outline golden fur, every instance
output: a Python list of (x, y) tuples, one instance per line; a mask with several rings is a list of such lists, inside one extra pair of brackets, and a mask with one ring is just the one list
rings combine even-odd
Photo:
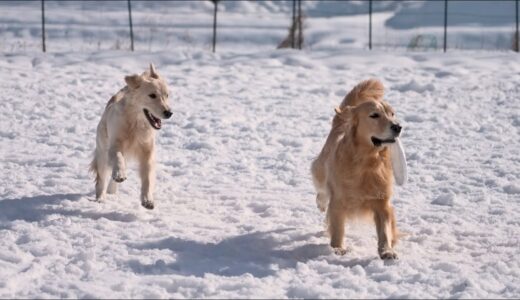
[(144, 207), (150, 209), (154, 207), (153, 193), (155, 178), (155, 129), (145, 114), (145, 110), (154, 117), (160, 129), (160, 118), (170, 118), (171, 112), (168, 102), (168, 91), (166, 83), (163, 78), (158, 75), (154, 67), (150, 64), (150, 70), (140, 75), (133, 75), (124, 77), (127, 85), (109, 100), (97, 128), (96, 147), (94, 158), (89, 168), (95, 175), (96, 200), (101, 201), (105, 198), (107, 192), (111, 194), (117, 192), (117, 184), (126, 179), (126, 160), (130, 158), (136, 158), (139, 164), (139, 171), (142, 183), (141, 192), (141, 202)]
[[(316, 201), (320, 211), (326, 211), (328, 231), (331, 239), (330, 243), (337, 254), (345, 254), (344, 239), (345, 222), (348, 218), (372, 214), (376, 226), (378, 238), (378, 251), (381, 258), (385, 259), (397, 257), (393, 247), (397, 240), (397, 232), (394, 213), (390, 200), (392, 195), (393, 177), (392, 168), (389, 151), (385, 142), (380, 145), (376, 145), (372, 138), (390, 141), (399, 135), (400, 127), (395, 121), (393, 109), (383, 100), (383, 86), (381, 82), (372, 79), (362, 82), (351, 90), (336, 110), (331, 130), (320, 154), (313, 162), (311, 168), (313, 180), (317, 193)], [(392, 125), (399, 127), (392, 131)]]

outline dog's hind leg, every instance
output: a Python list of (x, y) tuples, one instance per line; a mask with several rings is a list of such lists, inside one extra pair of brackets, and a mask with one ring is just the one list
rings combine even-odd
[(314, 186), (317, 193), (316, 196), (316, 203), (318, 208), (321, 212), (325, 212), (329, 201), (329, 194), (325, 182), (325, 172), (323, 166), (321, 166), (319, 162), (315, 161), (312, 165), (311, 169), (311, 173)]
[(107, 193), (110, 194), (116, 194), (118, 189), (118, 183), (112, 179), (110, 179), (110, 182), (107, 189)]
[(141, 186), (141, 202), (142, 206), (148, 209), (154, 209), (154, 201), (153, 194), (155, 183), (155, 160), (153, 152), (153, 148), (151, 151), (145, 153), (140, 157), (139, 168), (142, 185)]
[(107, 159), (99, 158), (99, 157), (95, 159), (96, 163), (96, 201), (103, 201), (106, 197), (107, 188), (109, 177), (110, 170), (109, 168)]
[(374, 209), (374, 221), (375, 221), (378, 239), (378, 251), (381, 259), (397, 259), (397, 255), (393, 248), (393, 243), (394, 245), (397, 237), (393, 236), (396, 232), (395, 219), (393, 209), (390, 205), (386, 204)]

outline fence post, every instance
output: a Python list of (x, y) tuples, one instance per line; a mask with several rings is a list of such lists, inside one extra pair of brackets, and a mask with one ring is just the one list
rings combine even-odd
[(446, 52), (447, 46), (447, 30), (448, 12), (448, 0), (445, 0), (444, 17), (444, 52)]
[(369, 50), (372, 50), (372, 2), (373, 4), (372, 0), (369, 0)]
[(45, 9), (44, 0), (41, 0), (41, 4), (42, 28), (42, 48), (43, 52), (46, 52), (46, 46), (45, 29)]
[(518, 40), (520, 36), (518, 36), (518, 0), (515, 1), (515, 6), (516, 24), (515, 41), (515, 50), (516, 52), (520, 52), (520, 45)]
[(131, 46), (131, 51), (134, 51), (134, 43), (133, 26), (132, 17), (131, 4), (131, 0), (129, 0), (127, 1), (128, 5), (129, 23), (130, 34)]
[(298, 0), (298, 32), (299, 30), (298, 37), (298, 44), (300, 51), (302, 48), (303, 37), (302, 28), (302, 22), (301, 5), (301, 0)]
[(213, 29), (213, 53), (215, 52), (216, 48), (216, 34), (217, 16), (217, 9), (218, 1), (220, 0), (212, 0), (212, 1), (214, 4), (214, 12)]
[(296, 22), (296, 1), (298, 0), (293, 0), (292, 4), (292, 16), (291, 33), (290, 31), (291, 37), (291, 47), (294, 49), (296, 47), (295, 42)]

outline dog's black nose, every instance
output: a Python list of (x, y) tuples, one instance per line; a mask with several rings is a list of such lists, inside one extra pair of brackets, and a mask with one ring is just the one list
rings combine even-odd
[(173, 113), (171, 111), (165, 110), (163, 113), (166, 118), (170, 118), (171, 117)]
[(398, 134), (401, 132), (402, 128), (399, 124), (392, 124), (391, 126), (391, 130)]

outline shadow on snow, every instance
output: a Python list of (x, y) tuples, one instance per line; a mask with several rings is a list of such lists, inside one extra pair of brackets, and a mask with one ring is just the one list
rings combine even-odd
[(66, 216), (88, 218), (95, 220), (105, 218), (113, 221), (130, 222), (137, 220), (136, 215), (116, 212), (106, 212), (88, 211), (77, 209), (66, 209), (58, 205), (64, 201), (78, 201), (83, 197), (88, 196), (86, 194), (72, 193), (66, 194), (41, 195), (11, 199), (0, 199), (0, 228), (9, 228), (12, 221), (21, 220), (28, 222), (37, 222), (46, 220), (49, 215), (56, 214)]
[[(269, 276), (277, 273), (279, 269), (296, 268), (299, 262), (304, 263), (315, 259), (348, 267), (359, 265), (366, 267), (373, 259), (347, 259), (334, 256), (327, 244), (313, 244), (305, 243), (299, 246), (292, 247), (287, 243), (304, 242), (314, 237), (321, 236), (322, 232), (302, 234), (297, 234), (293, 228), (288, 228), (264, 232), (254, 232), (228, 238), (216, 243), (206, 243), (174, 237), (170, 237), (155, 241), (137, 244), (133, 243), (128, 244), (129, 248), (140, 250), (170, 250), (175, 256), (175, 262), (169, 263), (159, 260), (151, 264), (146, 264), (136, 260), (128, 260), (128, 266), (134, 273), (149, 275), (174, 274), (203, 277), (207, 274), (213, 274), (221, 276), (237, 276), (248, 274), (258, 278)], [(66, 209), (59, 205), (65, 201), (79, 201), (86, 194), (64, 194), (42, 195), (0, 200), (0, 229), (8, 229), (13, 221), (20, 220), (28, 222), (36, 222), (45, 221), (49, 215), (57, 214), (65, 216), (88, 218), (95, 220), (102, 218), (114, 221), (125, 222), (132, 222), (137, 220), (136, 216), (128, 213), (87, 211), (78, 209)], [(279, 235), (285, 235), (281, 240)]]
[[(172, 237), (157, 241), (140, 244), (128, 245), (141, 250), (168, 249), (176, 254), (176, 262), (166, 263), (161, 259), (151, 264), (144, 264), (136, 260), (132, 260), (128, 262), (129, 267), (136, 273), (149, 275), (174, 274), (202, 277), (209, 273), (221, 276), (239, 276), (248, 273), (255, 277), (265, 277), (275, 274), (279, 269), (296, 268), (299, 262), (304, 263), (311, 260), (319, 258), (335, 264), (339, 263), (344, 266), (349, 267), (360, 265), (364, 267), (370, 263), (371, 259), (365, 260), (357, 259), (339, 262), (339, 258), (332, 256), (328, 244), (307, 244), (293, 248), (284, 247), (283, 242), (276, 239), (274, 235), (286, 232), (293, 229), (282, 229), (274, 231), (250, 233), (229, 238), (217, 243), (204, 243)], [(297, 236), (291, 236), (290, 241), (301, 240), (307, 240), (314, 236), (321, 235), (321, 233), (313, 233)]]

